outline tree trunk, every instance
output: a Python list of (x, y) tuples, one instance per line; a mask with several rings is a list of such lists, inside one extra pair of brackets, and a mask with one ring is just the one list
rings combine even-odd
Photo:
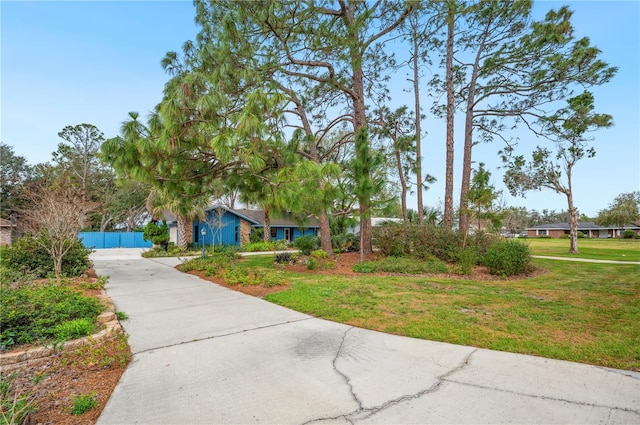
[(573, 206), (572, 197), (568, 195), (569, 203), (569, 207), (570, 241), (570, 246), (569, 253), (576, 254), (578, 253), (577, 229), (578, 225), (578, 213), (577, 209)]
[(321, 249), (326, 252), (330, 256), (334, 255), (332, 246), (331, 237), (331, 233), (328, 216), (326, 211), (321, 211), (318, 217), (320, 227), (320, 231)]
[[(407, 185), (405, 177), (403, 171), (402, 167), (400, 150), (396, 147), (395, 151), (396, 163), (397, 161), (398, 174), (401, 185), (401, 204), (404, 224), (408, 223), (407, 200)], [(397, 133), (396, 136), (397, 139)]]
[[(349, 4), (345, 12), (345, 17), (347, 25), (347, 34), (352, 75), (352, 89), (351, 99), (353, 103), (353, 124), (354, 134), (357, 138), (360, 131), (366, 131), (366, 125), (367, 127), (364, 87), (363, 54), (359, 49), (359, 35), (356, 30), (355, 7), (355, 2)], [(372, 254), (372, 236), (370, 210), (371, 200), (369, 194), (362, 193), (358, 195), (360, 226), (360, 252), (361, 260), (367, 255)], [(363, 150), (356, 149), (356, 161), (364, 162), (370, 160), (367, 158), (362, 158)], [(370, 173), (367, 169), (361, 176), (356, 176), (356, 178), (368, 181), (371, 179)], [(367, 149), (369, 143), (366, 139)]]
[(270, 209), (267, 205), (264, 209), (264, 219), (263, 236), (263, 240), (267, 242), (271, 240), (271, 232), (270, 213)]
[(451, 2), (449, 3), (446, 58), (446, 85), (447, 99), (446, 122), (446, 178), (444, 208), (444, 226), (451, 229), (453, 220), (453, 195), (454, 173), (454, 96), (453, 73), (453, 52), (454, 30), (454, 21), (455, 11)]
[(178, 237), (177, 244), (179, 248), (183, 250), (187, 248), (189, 241), (190, 243), (189, 236), (191, 233), (188, 229), (190, 226), (190, 221), (187, 217), (182, 215), (177, 215), (177, 229)]
[[(360, 243), (361, 259), (372, 253), (372, 232), (370, 210), (371, 199), (367, 193), (358, 195), (360, 223)], [(361, 65), (359, 69), (354, 69), (354, 92), (358, 95), (353, 99), (354, 107), (354, 134), (358, 134), (362, 130), (366, 129), (366, 111), (364, 101), (364, 95), (363, 74)], [(370, 181), (371, 176), (368, 170), (364, 175), (355, 177), (365, 180)], [(356, 160), (364, 162), (370, 160), (367, 158), (357, 157)], [(359, 156), (360, 152), (356, 148), (356, 155)], [(369, 143), (367, 139), (366, 143)]]
[[(421, 125), (420, 102), (419, 76), (418, 65), (418, 56), (419, 44), (415, 33), (414, 32), (413, 43), (414, 47), (413, 62), (413, 69), (414, 73), (413, 78), (413, 82), (415, 106), (415, 120), (416, 142), (416, 174), (417, 196), (418, 223), (422, 225), (424, 218), (422, 174), (421, 140)], [(403, 211), (405, 223), (407, 222), (406, 207), (403, 207)], [(403, 201), (406, 196), (406, 191), (403, 195)]]
[(61, 255), (53, 255), (54, 271), (56, 278), (60, 278), (62, 274), (62, 262), (63, 256)]
[(473, 65), (471, 76), (468, 87), (468, 95), (465, 116), (464, 150), (459, 209), (460, 207), (459, 227), (461, 232), (466, 235), (469, 229), (468, 194), (470, 186), (471, 176), (472, 153), (473, 141), (473, 122), (474, 116), (476, 84), (480, 67), (481, 54), (484, 50), (485, 41), (488, 34), (485, 32), (483, 40), (478, 48), (478, 52)]

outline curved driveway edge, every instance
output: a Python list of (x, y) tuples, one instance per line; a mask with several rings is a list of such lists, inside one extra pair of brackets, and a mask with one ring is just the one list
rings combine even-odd
[(142, 259), (139, 250), (98, 250), (91, 256), (98, 274), (111, 276), (106, 289), (119, 311), (125, 312), (129, 318), (124, 324), (134, 356), (98, 420), (98, 424), (222, 424), (399, 423), (575, 423), (640, 424), (640, 373), (389, 335), (314, 318), (210, 283), (175, 270), (177, 259)]

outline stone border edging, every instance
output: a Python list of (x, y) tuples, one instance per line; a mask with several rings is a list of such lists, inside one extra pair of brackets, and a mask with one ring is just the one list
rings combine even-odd
[(102, 329), (96, 334), (65, 342), (61, 345), (48, 345), (10, 353), (0, 354), (0, 372), (15, 370), (27, 365), (34, 361), (53, 356), (61, 351), (78, 347), (87, 344), (106, 340), (118, 334), (122, 329), (120, 323), (115, 314), (115, 307), (110, 298), (103, 289), (101, 293), (97, 298), (105, 305), (105, 310), (97, 316), (97, 322), (101, 324)]

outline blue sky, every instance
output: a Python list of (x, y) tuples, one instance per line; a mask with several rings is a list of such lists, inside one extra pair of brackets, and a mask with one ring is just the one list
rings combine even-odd
[[(185, 40), (194, 39), (197, 29), (193, 23), (194, 11), (191, 1), (80, 1), (58, 2), (10, 1), (2, 0), (0, 4), (1, 24), (1, 140), (33, 164), (48, 161), (60, 141), (57, 134), (64, 126), (88, 123), (97, 126), (107, 138), (117, 135), (120, 124), (130, 111), (139, 111), (144, 117), (160, 100), (164, 84), (168, 79), (159, 62), (167, 51), (180, 49)], [(534, 11), (539, 18), (550, 8), (567, 4), (575, 11), (573, 22), (578, 36), (588, 36), (603, 52), (603, 59), (619, 68), (619, 73), (610, 84), (594, 90), (597, 111), (613, 115), (615, 127), (595, 133), (596, 158), (583, 161), (576, 166), (574, 188), (576, 204), (581, 212), (594, 215), (620, 193), (640, 190), (640, 1), (577, 1), (564, 3), (539, 1), (535, 3)], [(441, 205), (444, 192), (444, 143), (442, 125), (429, 115), (423, 125), (429, 133), (423, 144), (426, 171), (439, 179), (425, 194), (425, 204), (437, 207)], [(546, 191), (529, 193), (525, 199), (503, 196), (506, 204), (534, 209), (566, 209), (566, 199), (561, 195)], [(475, 161), (487, 163), (498, 188), (502, 188), (497, 152), (501, 146), (497, 142), (478, 146), (474, 150)], [(523, 131), (520, 135), (520, 149), (523, 154), (533, 149), (538, 141)], [(456, 143), (461, 147), (462, 131), (457, 127)], [(412, 104), (410, 93), (399, 102)], [(398, 94), (405, 87), (398, 83)]]

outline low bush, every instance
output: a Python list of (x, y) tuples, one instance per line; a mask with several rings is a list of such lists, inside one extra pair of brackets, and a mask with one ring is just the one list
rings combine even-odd
[(359, 236), (352, 233), (332, 235), (332, 248), (335, 250), (333, 251), (338, 253), (343, 252), (355, 252), (359, 251), (359, 243), (360, 241)]
[(222, 271), (222, 276), (229, 285), (235, 285), (250, 286), (261, 285), (265, 287), (271, 287), (284, 284), (284, 280), (282, 276), (279, 272), (272, 270), (267, 270), (260, 268), (249, 269), (239, 265), (233, 265)]
[(245, 252), (261, 252), (272, 251), (283, 250), (287, 248), (287, 242), (284, 240), (280, 240), (276, 241), (263, 241), (253, 242), (242, 246), (241, 250)]
[(454, 262), (458, 258), (462, 245), (463, 238), (459, 232), (454, 232), (447, 228), (430, 225), (387, 223), (373, 228), (373, 242), (383, 255), (397, 257), (409, 256), (421, 259), (428, 259), (434, 257), (446, 262)]
[(75, 339), (90, 335), (99, 328), (93, 319), (92, 320), (85, 318), (76, 319), (54, 325), (53, 332), (57, 341), (66, 341)]
[(274, 262), (277, 264), (292, 264), (294, 263), (296, 258), (295, 259), (294, 253), (290, 252), (283, 252), (285, 253), (280, 253), (276, 254)]
[(623, 236), (624, 239), (631, 239), (635, 237), (636, 236), (634, 231), (629, 229), (628, 229), (624, 231)]
[(529, 248), (526, 244), (511, 240), (506, 240), (495, 244), (490, 248), (481, 260), (482, 264), (486, 266), (491, 274), (502, 276), (509, 276), (526, 273), (529, 267), (531, 259)]
[[(10, 247), (3, 249), (0, 263), (3, 267), (14, 271), (19, 274), (28, 274), (33, 275), (38, 278), (44, 278), (53, 274), (54, 270), (53, 260), (49, 253), (32, 237), (26, 236), (19, 239)], [(62, 264), (62, 275), (68, 277), (76, 277), (82, 275), (90, 266), (89, 254), (93, 251), (84, 247), (79, 240), (75, 240), (67, 254), (63, 257)]]
[(463, 275), (470, 275), (473, 271), (473, 267), (476, 265), (480, 258), (477, 253), (477, 249), (467, 247), (467, 248), (460, 250), (456, 266), (456, 273)]
[(222, 271), (231, 265), (235, 259), (239, 258), (239, 254), (232, 250), (223, 251), (217, 252), (204, 258), (194, 258), (185, 262), (180, 266), (180, 270), (184, 272), (194, 271), (193, 270), (205, 272), (206, 275), (211, 276), (219, 275)]
[(82, 394), (75, 396), (71, 396), (71, 402), (72, 404), (69, 409), (69, 413), (76, 415), (80, 415), (96, 407), (97, 403), (96, 392), (88, 394)]
[(420, 274), (431, 273), (435, 274), (448, 272), (448, 267), (443, 261), (433, 258), (426, 260), (420, 260), (413, 258), (407, 258), (387, 257), (380, 260), (362, 262), (354, 265), (353, 272), (364, 273), (384, 272), (391, 273), (414, 274)]
[(0, 336), (0, 348), (6, 348), (40, 341), (45, 342), (58, 340), (59, 324), (79, 319), (85, 319), (93, 323), (103, 307), (96, 299), (82, 295), (77, 291), (62, 285), (49, 282), (42, 285), (27, 285), (15, 289), (3, 284), (0, 288), (0, 328), (2, 332)]
[(151, 220), (145, 227), (143, 234), (143, 239), (146, 241), (151, 241), (154, 245), (158, 245), (166, 251), (168, 249), (169, 241), (169, 230), (167, 225), (164, 220), (160, 226)]
[(311, 252), (307, 261), (307, 269), (312, 270), (318, 269), (323, 270), (331, 269), (335, 268), (335, 261), (329, 258), (328, 254), (322, 250), (316, 250)]
[(310, 255), (311, 252), (320, 248), (321, 244), (320, 239), (316, 236), (308, 235), (304, 235), (295, 239), (293, 243), (294, 247), (300, 250), (303, 255)]

